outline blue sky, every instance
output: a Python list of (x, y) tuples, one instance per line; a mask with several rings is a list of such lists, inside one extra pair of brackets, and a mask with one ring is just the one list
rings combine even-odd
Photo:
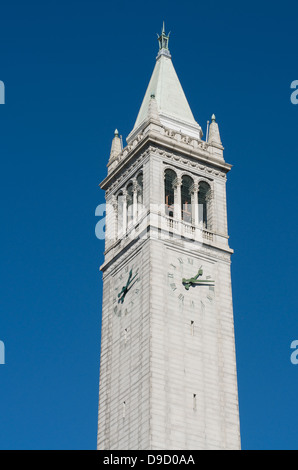
[(228, 216), (231, 247), (235, 250), (232, 262), (232, 276), (242, 445), (243, 449), (297, 449), (297, 407), (298, 367), (290, 363), (291, 341), (298, 339), (297, 304), (297, 242), (298, 106), (290, 103), (291, 82), (298, 79), (297, 60), (297, 2), (240, 2), (152, 1), (148, 3), (115, 1), (111, 3), (87, 0), (39, 2), (2, 1), (0, 19), (0, 79), (5, 83), (6, 103), (0, 107), (1, 203), (1, 256), (0, 339), (5, 343), (6, 365), (0, 365), (0, 449), (94, 449), (96, 444), (100, 342), (101, 276), (98, 269), (103, 260), (103, 243), (95, 237), (95, 209), (105, 198), (97, 184), (106, 176), (106, 164), (115, 127), (125, 138), (131, 130), (152, 72), (158, 47), (156, 35), (165, 19), (167, 30), (171, 30), (170, 48), (175, 67), (195, 117), (205, 132), (207, 120), (215, 113), (219, 124), (227, 162), (234, 165), (228, 176)]

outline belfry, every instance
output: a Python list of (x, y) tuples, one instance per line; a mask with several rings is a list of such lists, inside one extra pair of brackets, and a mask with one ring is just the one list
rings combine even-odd
[(232, 166), (225, 162), (218, 124), (213, 114), (205, 141), (201, 126), (196, 122), (174, 68), (169, 48), (169, 38), (163, 27), (158, 40), (159, 46), (155, 66), (133, 128), (128, 136), (124, 148), (118, 130), (114, 133), (106, 178), (100, 185), (106, 196), (106, 221), (104, 262), (101, 268), (103, 279), (103, 291), (98, 434), (98, 449), (117, 450), (184, 450), (207, 449), (240, 449), (240, 432), (230, 265), (232, 251), (228, 242), (226, 191), (227, 174)]

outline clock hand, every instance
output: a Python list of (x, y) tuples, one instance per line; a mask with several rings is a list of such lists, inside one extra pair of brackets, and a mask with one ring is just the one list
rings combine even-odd
[(198, 282), (192, 282), (191, 284), (193, 287), (198, 286), (206, 286), (211, 287), (215, 285), (213, 281), (213, 283), (197, 281)]
[(119, 297), (125, 292), (126, 288), (126, 286), (123, 286), (120, 292), (119, 294), (118, 292), (118, 297)]
[(187, 291), (192, 286), (200, 285), (204, 286), (213, 286), (215, 281), (207, 279), (203, 280), (204, 279), (198, 280), (197, 280), (200, 275), (202, 275), (203, 271), (200, 267), (198, 274), (196, 276), (189, 279), (185, 279), (185, 278), (182, 279), (182, 283)]
[(201, 275), (202, 277), (203, 272), (202, 265), (199, 269), (197, 275), (189, 279), (184, 279), (183, 277), (182, 282), (182, 283), (193, 284)]
[(119, 294), (118, 295), (118, 299), (119, 297), (118, 303), (123, 303), (126, 295), (128, 291), (128, 287), (127, 286), (123, 286), (123, 287)]
[[(118, 295), (118, 299), (119, 297), (118, 303), (123, 303), (124, 301), (124, 299), (129, 289), (129, 286), (136, 277), (138, 274), (138, 272), (136, 273), (134, 277), (132, 277), (132, 270), (131, 268), (129, 275), (126, 285), (122, 287), (122, 288), (119, 294)], [(133, 283), (131, 286), (132, 287)]]
[(130, 281), (132, 274), (132, 268), (129, 273), (129, 276), (125, 286), (123, 287), (126, 288), (127, 288), (130, 282)]
[(119, 300), (118, 301), (119, 304), (120, 302), (123, 303), (124, 301), (124, 300), (126, 293), (127, 290), (126, 287), (123, 287), (121, 291), (118, 295)]
[[(123, 286), (121, 290), (118, 294), (119, 302), (118, 300), (118, 304), (120, 301), (123, 303), (124, 298), (127, 292), (127, 285)], [(121, 295), (122, 297), (120, 300)]]
[(130, 270), (129, 276), (127, 282), (125, 286), (123, 286), (119, 294), (118, 295), (119, 298), (121, 294), (124, 293), (128, 286), (130, 282), (130, 279), (132, 275), (132, 270)]
[(201, 266), (198, 271), (197, 275), (193, 278), (191, 278), (196, 280), (199, 276), (203, 275), (203, 271), (202, 266)]
[(128, 284), (127, 282), (127, 288), (129, 286), (136, 277), (138, 275), (138, 271), (133, 278), (129, 280)]
[(183, 278), (182, 281), (183, 284), (192, 284), (196, 282), (197, 282), (197, 277), (193, 277), (188, 279)]
[(128, 293), (130, 290), (136, 282), (138, 282), (138, 278), (137, 280), (136, 279), (134, 283), (133, 281), (133, 285), (132, 283), (129, 288), (127, 290)]

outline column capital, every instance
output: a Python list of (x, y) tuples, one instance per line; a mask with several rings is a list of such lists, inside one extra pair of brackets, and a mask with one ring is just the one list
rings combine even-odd
[(179, 176), (178, 176), (174, 179), (173, 184), (173, 188), (176, 188), (181, 186), (182, 184), (182, 178)]
[(111, 203), (113, 206), (116, 202), (117, 204), (117, 197), (114, 193), (111, 197)]
[(111, 200), (111, 204), (114, 210), (117, 211), (118, 209), (118, 202), (117, 197), (116, 195), (112, 195)]
[(139, 185), (136, 178), (135, 178), (132, 180), (133, 184), (133, 192), (136, 192), (138, 190), (139, 186)]
[(190, 192), (193, 193), (195, 193), (199, 191), (199, 184), (195, 182), (191, 185), (190, 190)]
[(206, 201), (209, 202), (213, 199), (214, 195), (214, 192), (211, 188), (207, 193), (206, 197)]

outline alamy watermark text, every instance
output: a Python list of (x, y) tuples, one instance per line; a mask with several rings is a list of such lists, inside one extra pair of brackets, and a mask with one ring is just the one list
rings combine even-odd
[(298, 340), (293, 340), (291, 344), (291, 349), (295, 349), (294, 350), (291, 355), (290, 359), (292, 364), (295, 365), (297, 365), (298, 363)]
[(291, 89), (295, 89), (294, 90), (291, 95), (291, 103), (295, 105), (297, 105), (298, 103), (298, 80), (294, 80), (291, 84)]
[(5, 89), (4, 82), (0, 80), (0, 104), (5, 104)]
[(3, 364), (5, 364), (5, 347), (4, 342), (0, 340), (0, 365)]

